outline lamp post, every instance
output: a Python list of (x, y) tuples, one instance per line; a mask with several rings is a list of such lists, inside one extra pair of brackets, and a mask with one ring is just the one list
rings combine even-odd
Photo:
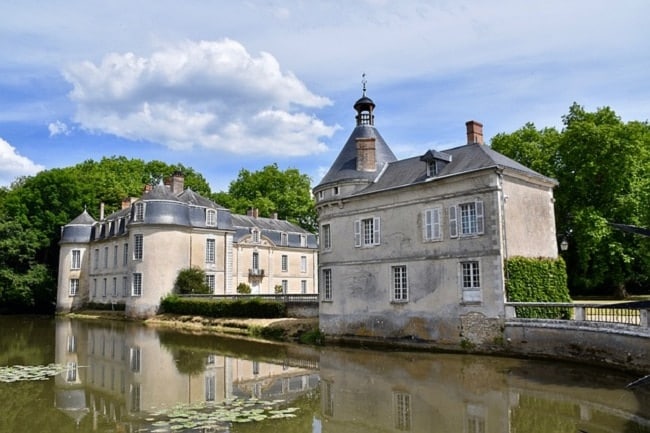
[(563, 251), (563, 252), (568, 250), (569, 245), (567, 239), (564, 237), (563, 237), (561, 242), (560, 243), (560, 250)]

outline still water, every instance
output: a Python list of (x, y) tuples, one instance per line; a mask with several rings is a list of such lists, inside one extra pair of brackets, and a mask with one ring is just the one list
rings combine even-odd
[[(31, 432), (249, 432), (318, 433), (375, 432), (558, 433), (650, 432), (650, 385), (625, 389), (638, 376), (572, 364), (457, 355), (373, 351), (272, 344), (148, 328), (137, 324), (26, 317), (0, 317), (0, 366), (61, 364), (65, 370), (44, 379), (0, 382), (0, 433)], [(225, 414), (222, 419), (206, 421), (214, 413)]]

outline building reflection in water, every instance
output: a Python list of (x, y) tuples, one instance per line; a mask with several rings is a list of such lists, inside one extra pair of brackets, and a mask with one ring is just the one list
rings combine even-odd
[(92, 417), (93, 428), (97, 428), (100, 423), (119, 423), (136, 417), (142, 413), (183, 404), (207, 402), (219, 403), (227, 399), (252, 397), (263, 399), (291, 400), (304, 393), (318, 388), (317, 362), (287, 358), (261, 361), (252, 358), (225, 356), (215, 351), (167, 348), (162, 345), (157, 331), (141, 326), (129, 326), (121, 322), (99, 324), (63, 319), (56, 322), (55, 363), (68, 366), (67, 373), (55, 377), (56, 396), (55, 406), (79, 423), (86, 417)]

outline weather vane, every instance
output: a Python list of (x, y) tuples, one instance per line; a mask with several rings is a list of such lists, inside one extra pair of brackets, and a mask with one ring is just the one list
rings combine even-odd
[(367, 74), (363, 73), (362, 74), (363, 96), (366, 96), (366, 85), (367, 81), (365, 77), (367, 76), (365, 75)]

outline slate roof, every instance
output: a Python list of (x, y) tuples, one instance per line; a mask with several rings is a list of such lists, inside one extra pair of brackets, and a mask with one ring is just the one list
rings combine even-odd
[(236, 232), (233, 241), (238, 242), (250, 235), (252, 227), (260, 230), (261, 234), (277, 245), (281, 245), (282, 239), (282, 233), (287, 233), (288, 247), (300, 247), (300, 235), (305, 236), (307, 244), (306, 248), (318, 248), (316, 235), (288, 221), (270, 218), (256, 217), (252, 217), (244, 215), (232, 214), (232, 225)]
[[(327, 173), (318, 185), (319, 187), (329, 183), (333, 183), (342, 180), (373, 180), (384, 165), (386, 163), (396, 161), (397, 159), (377, 129), (371, 125), (357, 125), (354, 129), (338, 156)], [(357, 161), (356, 138), (375, 138), (375, 142), (376, 172), (356, 171)]]
[[(446, 164), (434, 178), (441, 178), (484, 169), (495, 168), (510, 169), (552, 184), (558, 184), (555, 180), (542, 175), (511, 159), (495, 151), (485, 144), (470, 144), (442, 151), (452, 156), (451, 161)], [(389, 163), (383, 172), (375, 172), (376, 181), (356, 194), (362, 194), (420, 183), (427, 180), (426, 165), (419, 156), (409, 158)]]

